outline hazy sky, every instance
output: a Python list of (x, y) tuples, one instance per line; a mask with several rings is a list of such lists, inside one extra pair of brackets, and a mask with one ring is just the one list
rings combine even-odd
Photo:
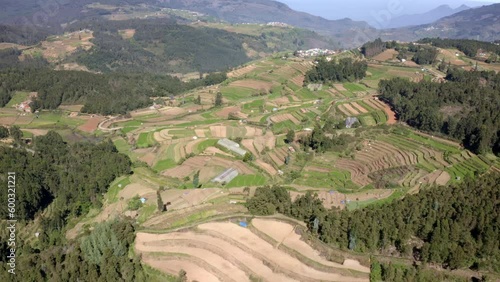
[(458, 0), (367, 0), (353, 0), (349, 1), (343, 0), (276, 0), (287, 4), (293, 9), (306, 12), (324, 17), (330, 19), (334, 19), (349, 18), (357, 20), (364, 20), (370, 23), (376, 22), (377, 15), (390, 13), (394, 17), (409, 14), (414, 14), (423, 13), (433, 9), (443, 4), (449, 4), (453, 9), (463, 4), (470, 6), (480, 6), (484, 4), (500, 3), (500, 0), (480, 0), (476, 1)]

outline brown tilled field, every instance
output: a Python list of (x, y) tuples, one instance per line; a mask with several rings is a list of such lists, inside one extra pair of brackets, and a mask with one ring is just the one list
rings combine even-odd
[(360, 113), (350, 104), (343, 104), (343, 105), (346, 109), (349, 112), (353, 115), (359, 115)]
[(396, 56), (398, 53), (399, 52), (394, 49), (388, 49), (383, 52), (373, 57), (374, 60), (381, 61), (381, 62), (391, 60), (396, 57)]
[(86, 121), (86, 123), (78, 127), (78, 129), (82, 131), (91, 133), (95, 131), (98, 127), (99, 123), (104, 120), (104, 117), (98, 116), (94, 116)]
[(346, 91), (345, 86), (344, 88), (343, 84), (334, 84), (334, 88), (335, 86), (336, 90), (341, 91)]
[(227, 119), (230, 113), (237, 112), (239, 112), (241, 110), (240, 107), (236, 106), (231, 106), (233, 107), (226, 107), (215, 113), (218, 117), (222, 118)]
[(347, 110), (344, 104), (342, 104), (337, 107), (340, 111), (341, 112), (347, 116), (351, 116), (352, 115), (350, 111)]
[(305, 79), (304, 75), (300, 75), (295, 77), (294, 77), (291, 81), (298, 86), (301, 87), (303, 86), (304, 80)]
[(256, 69), (256, 66), (254, 65), (250, 65), (245, 67), (244, 67), (228, 73), (229, 74), (227, 74), (229, 78), (238, 77), (242, 76)]
[(229, 86), (233, 86), (249, 88), (257, 90), (264, 90), (268, 93), (270, 91), (273, 85), (273, 83), (265, 81), (259, 80), (245, 79), (247, 80), (240, 80), (230, 83)]
[[(188, 279), (194, 279), (204, 275), (223, 281), (250, 281), (250, 276), (261, 278), (265, 281), (353, 281), (369, 281), (364, 267), (359, 268), (343, 265), (330, 263), (316, 254), (312, 248), (289, 233), (284, 236), (287, 245), (300, 254), (302, 259), (315, 261), (323, 266), (321, 271), (310, 266), (282, 250), (278, 249), (249, 229), (241, 227), (232, 222), (212, 222), (199, 225), (194, 231), (181, 231), (164, 234), (151, 234), (140, 232), (136, 235), (135, 251), (143, 257), (143, 262), (164, 272), (176, 275), (179, 270), (172, 267), (161, 266), (170, 263), (177, 266), (186, 266)], [(348, 270), (358, 270), (355, 276), (350, 276)], [(278, 229), (273, 232), (279, 233), (282, 226), (278, 223)], [(261, 227), (269, 222), (257, 223)], [(307, 254), (302, 254), (303, 250), (307, 250)], [(265, 232), (270, 229), (264, 227)], [(203, 279), (199, 281), (211, 281)]]
[(274, 123), (279, 123), (288, 120), (292, 121), (295, 124), (300, 124), (300, 121), (296, 119), (293, 115), (289, 114), (278, 114), (280, 115), (275, 115), (270, 118)]
[(227, 137), (227, 133), (226, 126), (218, 125), (214, 126), (210, 126), (211, 136), (217, 138), (225, 138)]
[(288, 223), (287, 223), (272, 219), (255, 218), (251, 221), (252, 225), (260, 231), (266, 234), (272, 238), (277, 242), (297, 251), (308, 258), (324, 265), (336, 268), (352, 269), (353, 270), (365, 273), (370, 273), (370, 268), (359, 265), (359, 262), (353, 264), (351, 260), (348, 265), (332, 262), (321, 256), (318, 251), (314, 250), (311, 246), (301, 239), (301, 236), (294, 232), (294, 226)]
[(123, 39), (130, 39), (135, 35), (136, 31), (135, 29), (126, 29), (124, 30), (119, 30), (119, 34), (121, 35)]
[(368, 110), (362, 107), (362, 106), (355, 102), (351, 102), (353, 103), (350, 103), (352, 107), (359, 111), (361, 113), (368, 113)]

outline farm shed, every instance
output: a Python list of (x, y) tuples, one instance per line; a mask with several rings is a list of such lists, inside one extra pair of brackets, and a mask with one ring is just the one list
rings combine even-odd
[(228, 168), (230, 169), (227, 169), (219, 175), (212, 180), (212, 182), (223, 183), (228, 183), (236, 177), (237, 177), (239, 173), (238, 172), (237, 170), (233, 168)]
[(248, 152), (242, 149), (241, 149), (239, 144), (230, 140), (226, 138), (222, 139), (221, 139), (216, 143), (219, 145), (226, 149), (227, 149), (236, 154), (243, 157)]

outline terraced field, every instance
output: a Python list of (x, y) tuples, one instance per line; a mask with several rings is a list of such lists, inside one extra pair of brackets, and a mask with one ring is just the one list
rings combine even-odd
[[(393, 171), (398, 178), (398, 182), (401, 186), (411, 188), (417, 186), (433, 184), (445, 185), (450, 181), (459, 181), (465, 177), (486, 172), (491, 166), (488, 161), (480, 158), (465, 150), (460, 150), (455, 147), (423, 138), (417, 140), (397, 134), (381, 135), (376, 139), (366, 142), (361, 150), (355, 153), (354, 159), (340, 158), (335, 163), (336, 168), (350, 172), (352, 181), (362, 187), (374, 183), (370, 176), (375, 172), (382, 172), (389, 173), (391, 169), (406, 167), (410, 170)], [(435, 143), (440, 145), (428, 146)]]
[[(252, 281), (256, 279), (267, 281), (368, 281), (368, 268), (361, 266), (357, 262), (348, 260), (343, 264), (332, 263), (323, 258), (311, 247), (304, 242), (295, 234), (290, 234), (294, 227), (290, 225), (276, 221), (271, 222), (267, 220), (254, 219), (255, 227), (247, 228), (241, 227), (233, 222), (214, 222), (202, 224), (193, 229), (163, 234), (138, 233), (136, 237), (135, 251), (145, 257), (144, 262), (167, 273), (177, 274), (179, 267), (187, 271), (188, 280), (197, 279), (203, 276), (208, 277), (199, 281)], [(270, 230), (269, 225), (278, 225), (274, 230)], [(281, 242), (276, 240), (276, 236), (285, 238)], [(171, 264), (178, 267), (163, 266), (167, 264)], [(284, 248), (275, 247), (283, 243)]]
[(342, 103), (337, 105), (337, 109), (343, 114), (348, 117), (357, 117), (361, 124), (365, 126), (369, 126), (379, 124), (391, 123), (391, 124), (395, 122), (395, 114), (384, 103), (377, 99), (369, 98), (358, 100), (352, 102)]

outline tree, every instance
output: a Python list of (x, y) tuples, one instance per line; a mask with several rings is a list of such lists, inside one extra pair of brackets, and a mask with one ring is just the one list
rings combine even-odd
[(182, 268), (179, 272), (178, 279), (179, 282), (184, 282), (188, 281), (187, 274), (185, 270), (183, 269)]
[(376, 282), (378, 281), (382, 281), (382, 268), (380, 264), (376, 258), (372, 256), (371, 260), (370, 279), (370, 281)]
[(165, 211), (165, 207), (159, 190), (157, 192), (157, 205), (158, 211), (163, 212)]
[(194, 174), (193, 179), (193, 184), (194, 188), (199, 188), (199, 178), (200, 172), (199, 170)]
[(253, 155), (251, 153), (247, 152), (244, 156), (243, 158), (243, 162), (249, 162), (253, 160)]
[(14, 140), (16, 142), (20, 142), (23, 135), (23, 134), (19, 126), (13, 125), (15, 126), (11, 126), (10, 131), (9, 129), (10, 135)]
[(223, 105), (223, 97), (221, 92), (218, 92), (216, 95), (215, 101), (214, 103), (215, 107), (219, 107)]
[(0, 126), (0, 139), (3, 139), (8, 137), (9, 135), (9, 131), (6, 127), (2, 126)]
[(295, 131), (291, 129), (289, 130), (288, 131), (286, 135), (286, 139), (287, 143), (292, 143), (294, 141), (295, 137)]
[(128, 209), (134, 211), (135, 211), (141, 208), (143, 204), (142, 203), (140, 197), (137, 195), (130, 200), (129, 199), (128, 205)]

